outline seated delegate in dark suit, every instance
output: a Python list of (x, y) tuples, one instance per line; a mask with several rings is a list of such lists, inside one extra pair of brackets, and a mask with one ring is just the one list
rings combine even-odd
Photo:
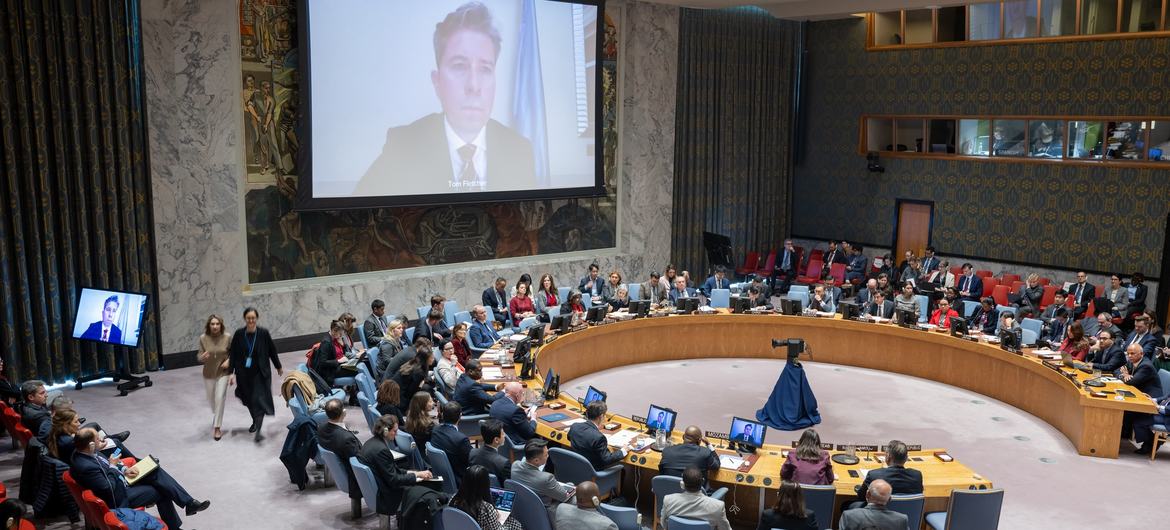
[(82, 429), (75, 438), (75, 450), (70, 471), (75, 481), (84, 489), (90, 489), (111, 508), (137, 508), (155, 504), (163, 521), (170, 528), (181, 528), (182, 523), (175, 506), (185, 507), (187, 515), (193, 515), (207, 508), (211, 502), (194, 500), (164, 469), (158, 468), (131, 486), (125, 481), (126, 473), (135, 473), (131, 470), (123, 471), (111, 465), (105, 456), (95, 452), (100, 440), (94, 429)]
[(1077, 281), (1068, 287), (1069, 295), (1073, 298), (1075, 307), (1082, 308), (1086, 308), (1091, 301), (1096, 297), (1096, 287), (1087, 281), (1087, 273), (1080, 270), (1077, 274)]
[(446, 328), (442, 312), (434, 309), (428, 312), (425, 318), (419, 319), (416, 325), (414, 336), (415, 338), (424, 337), (429, 339), (436, 343), (441, 340), (450, 338), (450, 330)]
[(21, 407), (21, 423), (35, 435), (39, 434), (43, 428), (47, 432), (47, 425), (51, 423), (49, 408), (46, 406), (47, 398), (47, 391), (42, 380), (28, 380), (21, 384), (20, 391), (23, 396), (24, 403)]
[(432, 429), (430, 443), (436, 448), (445, 452), (452, 469), (459, 481), (467, 467), (471, 450), (471, 444), (469, 439), (466, 435), (459, 431), (457, 426), (462, 416), (461, 406), (456, 402), (447, 402), (440, 407), (440, 417), (441, 423)]
[[(332, 321), (330, 331), (320, 342), (312, 355), (310, 368), (323, 378), (328, 385), (332, 386), (341, 369), (341, 365), (346, 359), (345, 349), (341, 341), (342, 328), (338, 321)], [(343, 375), (353, 375), (357, 370), (349, 370), (349, 373)], [(328, 389), (318, 389), (319, 392), (328, 392)]]
[(677, 276), (674, 281), (675, 281), (674, 287), (668, 292), (668, 302), (672, 305), (677, 305), (678, 298), (688, 297), (692, 297), (695, 295), (695, 291), (687, 287), (685, 278), (681, 276)]
[(956, 287), (961, 300), (968, 300), (977, 302), (983, 297), (983, 286), (982, 279), (978, 276), (974, 274), (973, 267), (970, 263), (965, 263), (962, 267), (962, 274), (956, 282)]
[(706, 279), (699, 290), (705, 297), (710, 298), (713, 289), (730, 289), (730, 280), (725, 277), (725, 268), (721, 265), (716, 265), (714, 274)]
[(667, 298), (667, 289), (663, 288), (659, 280), (660, 276), (656, 271), (652, 271), (650, 275), (650, 280), (640, 284), (639, 298), (643, 300), (648, 300), (653, 304), (660, 304)]
[(469, 335), (469, 339), (473, 347), (483, 349), (489, 348), (500, 339), (500, 335), (496, 332), (492, 323), (487, 321), (487, 314), (484, 306), (474, 306), (472, 315), (473, 321), (470, 326)]
[(999, 312), (996, 308), (994, 299), (990, 297), (985, 297), (980, 302), (980, 304), (969, 319), (970, 324), (969, 327), (972, 332), (979, 331), (986, 334), (991, 334), (995, 332), (998, 321)]
[[(777, 256), (774, 267), (769, 279), (769, 284), (779, 293), (786, 293), (790, 285), (796, 277), (796, 270), (802, 258), (801, 253), (796, 250), (791, 240), (785, 240), (783, 248)], [(780, 284), (776, 282), (777, 278), (780, 278)]]
[(474, 359), (468, 362), (464, 373), (458, 377), (453, 394), (453, 400), (461, 405), (462, 409), (469, 415), (486, 414), (494, 401), (504, 398), (506, 393), (500, 392), (490, 396), (487, 391), (499, 391), (504, 384), (495, 385), (478, 382), (482, 377), (482, 369), (479, 361)]
[(1145, 356), (1152, 360), (1154, 357), (1155, 350), (1158, 346), (1158, 335), (1149, 330), (1150, 319), (1144, 315), (1139, 315), (1133, 319), (1134, 329), (1125, 339), (1123, 347), (1127, 347), (1131, 344), (1138, 343), (1142, 348)]
[(1091, 362), (1091, 368), (1095, 370), (1100, 370), (1105, 373), (1111, 373), (1125, 364), (1126, 357), (1124, 348), (1116, 342), (1108, 331), (1101, 331), (1098, 335), (1098, 341), (1090, 349), (1089, 358)]
[(419, 481), (432, 479), (431, 471), (412, 471), (405, 468), (406, 458), (396, 461), (394, 454), (394, 441), (398, 431), (397, 417), (385, 415), (378, 419), (374, 426), (372, 437), (364, 443), (358, 456), (359, 461), (369, 467), (374, 474), (378, 488), (376, 512), (380, 514), (393, 514), (398, 513), (404, 488)]
[(333, 453), (337, 456), (346, 472), (349, 485), (349, 496), (353, 499), (361, 498), (360, 488), (349, 462), (350, 457), (358, 456), (362, 445), (355, 435), (344, 426), (345, 408), (340, 399), (330, 399), (324, 407), (328, 421), (318, 428), (318, 444), (325, 449)]
[(1158, 370), (1151, 359), (1145, 357), (1140, 345), (1132, 344), (1126, 350), (1126, 363), (1117, 369), (1114, 375), (1127, 384), (1136, 388), (1151, 397), (1157, 398), (1162, 396), (1164, 392), (1158, 374)]
[(503, 392), (506, 397), (494, 400), (489, 410), (491, 417), (502, 422), (505, 432), (512, 442), (523, 443), (535, 437), (535, 422), (529, 418), (525, 410), (517, 405), (523, 400), (523, 387), (517, 382), (510, 382), (505, 384)]
[(773, 307), (765, 296), (761, 293), (759, 288), (754, 285), (748, 288), (747, 295), (751, 308), (759, 307), (763, 307), (767, 309), (773, 309)]
[(893, 440), (887, 445), (886, 467), (874, 469), (867, 473), (863, 482), (857, 489), (858, 500), (865, 502), (866, 494), (872, 482), (879, 479), (883, 480), (890, 484), (893, 494), (901, 495), (908, 494), (918, 494), (923, 492), (923, 482), (922, 473), (915, 469), (904, 467), (908, 457), (908, 448), (906, 444), (897, 440)]
[(873, 317), (887, 319), (892, 317), (894, 312), (895, 306), (894, 302), (886, 299), (884, 294), (879, 291), (874, 296), (873, 300), (865, 306), (865, 314)]
[(595, 400), (586, 407), (585, 414), (587, 421), (574, 424), (570, 427), (568, 435), (572, 450), (588, 459), (594, 469), (600, 471), (616, 463), (620, 462), (626, 453), (624, 448), (609, 451), (607, 439), (600, 430), (600, 426), (605, 422), (607, 407), (605, 401)]
[(509, 298), (506, 289), (506, 280), (499, 276), (495, 281), (494, 285), (484, 290), (481, 295), (481, 302), (483, 306), (492, 308), (495, 320), (506, 326), (508, 319), (508, 306)]
[(1151, 398), (1157, 408), (1157, 414), (1142, 414), (1134, 417), (1132, 425), (1135, 441), (1142, 446), (1134, 452), (1138, 454), (1149, 455), (1151, 451), (1155, 450), (1153, 439), (1153, 433), (1152, 428), (1154, 424), (1167, 425), (1170, 414), (1170, 395), (1168, 395), (1159, 401), (1155, 398)]
[(706, 473), (718, 471), (720, 465), (718, 455), (712, 451), (704, 438), (701, 429), (697, 426), (691, 425), (685, 429), (682, 437), (683, 443), (668, 446), (663, 450), (659, 466), (659, 474), (681, 477), (684, 470), (691, 466), (704, 471), (704, 486), (706, 482)]
[(510, 478), (511, 463), (506, 455), (500, 449), (505, 443), (502, 423), (497, 420), (491, 419), (480, 422), (481, 437), (483, 441), (481, 447), (472, 450), (467, 465), (480, 465), (486, 468), (489, 473), (496, 476), (500, 484)]
[(91, 324), (81, 336), (81, 339), (115, 343), (120, 344), (122, 341), (120, 329), (113, 323), (117, 315), (120, 301), (116, 295), (112, 295), (105, 300), (103, 304), (102, 319)]
[(599, 267), (597, 263), (593, 263), (589, 265), (589, 273), (580, 279), (577, 290), (583, 294), (591, 297), (599, 297), (604, 289), (604, 280), (600, 279), (599, 271)]
[(853, 246), (853, 253), (850, 257), (846, 269), (845, 281), (859, 280), (864, 279), (868, 263), (867, 258), (863, 255), (861, 246)]

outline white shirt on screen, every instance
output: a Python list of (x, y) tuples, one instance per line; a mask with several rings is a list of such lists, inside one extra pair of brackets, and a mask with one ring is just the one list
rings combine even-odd
[[(459, 189), (454, 189), (450, 191), (481, 191), (487, 189), (486, 170), (486, 127), (483, 127), (471, 144), (476, 146), (472, 160), (478, 180), (478, 186), (464, 185), (466, 187)], [(445, 117), (444, 125), (452, 167), (450, 182), (457, 183), (463, 169), (463, 160), (458, 149), (467, 144), (454, 130)]]

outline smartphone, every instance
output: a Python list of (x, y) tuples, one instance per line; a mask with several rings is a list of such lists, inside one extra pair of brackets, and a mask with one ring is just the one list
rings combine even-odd
[(114, 450), (114, 451), (111, 455), (112, 460), (113, 459), (120, 459), (122, 452), (121, 448), (118, 448)]
[(857, 470), (851, 469), (848, 472), (849, 476), (853, 478), (859, 478), (859, 474)]

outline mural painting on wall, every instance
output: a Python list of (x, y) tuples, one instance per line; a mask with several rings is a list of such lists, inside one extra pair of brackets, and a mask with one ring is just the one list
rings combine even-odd
[(246, 195), (245, 199), (249, 284), (420, 266), (608, 248), (616, 245), (617, 124), (619, 103), (617, 69), (620, 10), (606, 11), (602, 61), (603, 166), (607, 196), (575, 200), (548, 200), (333, 211), (293, 211), (297, 185), (296, 161), (299, 144), (296, 0), (240, 0), (241, 70)]

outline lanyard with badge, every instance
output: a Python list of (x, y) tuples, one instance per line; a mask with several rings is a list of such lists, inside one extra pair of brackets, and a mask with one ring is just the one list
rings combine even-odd
[(245, 342), (247, 345), (248, 351), (248, 355), (245, 361), (245, 368), (251, 368), (253, 363), (253, 353), (256, 340), (257, 333), (252, 333), (250, 341), (247, 331), (245, 334)]

